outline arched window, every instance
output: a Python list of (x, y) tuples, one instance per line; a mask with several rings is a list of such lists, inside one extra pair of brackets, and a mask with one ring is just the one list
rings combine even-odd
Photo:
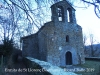
[(72, 22), (72, 12), (71, 8), (68, 8), (67, 11), (67, 18), (68, 22)]
[(69, 36), (67, 34), (66, 38), (66, 42), (69, 42)]
[(64, 11), (62, 6), (58, 6), (57, 10), (58, 8), (58, 19), (59, 21), (63, 21), (64, 20), (63, 15), (64, 15)]

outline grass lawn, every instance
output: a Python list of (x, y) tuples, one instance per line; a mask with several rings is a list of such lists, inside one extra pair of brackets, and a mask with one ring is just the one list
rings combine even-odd
[(87, 60), (86, 59), (85, 64), (81, 65), (77, 65), (79, 66), (83, 68), (84, 68), (84, 70), (79, 72), (77, 72), (75, 73), (82, 75), (80, 74), (85, 75), (100, 75), (100, 61), (95, 61), (97, 60), (93, 61), (95, 60)]

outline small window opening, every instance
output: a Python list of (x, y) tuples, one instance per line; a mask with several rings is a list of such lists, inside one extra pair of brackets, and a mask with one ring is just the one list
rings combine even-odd
[(62, 7), (58, 7), (58, 19), (59, 21), (63, 21), (63, 16)]
[(69, 42), (69, 36), (67, 34), (66, 38), (66, 42)]

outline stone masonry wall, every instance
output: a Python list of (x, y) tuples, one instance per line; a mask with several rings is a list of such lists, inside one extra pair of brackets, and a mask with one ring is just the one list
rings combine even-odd
[(40, 58), (39, 53), (38, 41), (37, 34), (33, 34), (35, 35), (31, 35), (23, 38), (23, 49), (22, 54), (24, 57), (28, 56), (33, 57), (39, 59)]

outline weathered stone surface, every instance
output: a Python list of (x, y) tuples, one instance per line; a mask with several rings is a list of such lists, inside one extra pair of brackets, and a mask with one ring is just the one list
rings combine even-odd
[(24, 37), (23, 40), (23, 44), (22, 49), (23, 47), (22, 53), (23, 57), (29, 56), (32, 57), (39, 59), (40, 56), (38, 55), (39, 53), (38, 40), (37, 36), (38, 38), (37, 34), (32, 34), (32, 35)]

